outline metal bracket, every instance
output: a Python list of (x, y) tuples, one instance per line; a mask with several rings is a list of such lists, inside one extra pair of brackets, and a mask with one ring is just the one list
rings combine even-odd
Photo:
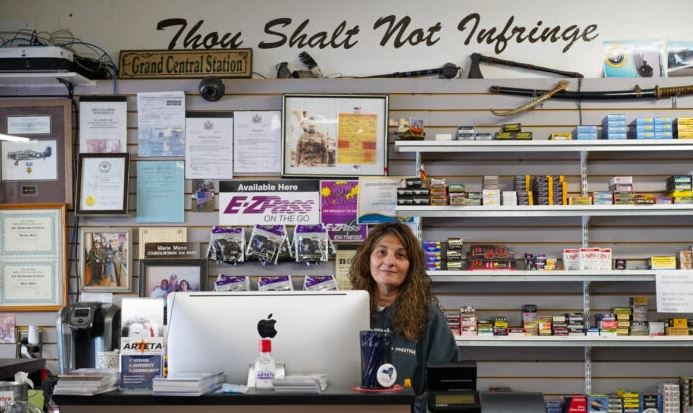
[(592, 377), (591, 370), (591, 347), (587, 346), (584, 350), (584, 394), (591, 394), (591, 381)]

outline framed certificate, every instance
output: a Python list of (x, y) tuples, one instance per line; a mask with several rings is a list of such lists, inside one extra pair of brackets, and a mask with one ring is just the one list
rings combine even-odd
[(73, 194), (72, 185), (72, 116), (70, 99), (54, 99), (7, 99), (0, 101), (0, 133), (31, 139), (26, 142), (16, 142), (4, 141), (0, 142), (0, 203), (44, 203), (51, 202), (66, 203), (71, 206)]
[(0, 204), (0, 311), (57, 311), (67, 302), (67, 254), (66, 219), (67, 209), (65, 204)]
[(356, 177), (363, 176), (387, 176), (387, 133), (388, 97), (384, 95), (283, 95), (282, 167), (282, 176)]
[(117, 292), (130, 291), (131, 287), (132, 239), (132, 230), (128, 228), (81, 228), (80, 233), (80, 271), (82, 290), (93, 292)]
[(113, 154), (84, 154), (79, 154), (78, 175), (78, 180), (75, 205), (75, 213), (82, 215), (92, 214), (109, 215), (118, 215), (127, 214), (128, 186), (129, 154), (125, 153)]

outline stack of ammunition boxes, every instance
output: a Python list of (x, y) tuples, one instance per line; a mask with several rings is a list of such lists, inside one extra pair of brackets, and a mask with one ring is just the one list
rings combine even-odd
[(608, 114), (602, 121), (602, 137), (605, 139), (627, 139), (627, 129), (626, 118), (625, 114)]
[(451, 271), (456, 270), (461, 270), (463, 265), (463, 242), (462, 238), (449, 238), (447, 242), (446, 259), (446, 268)]
[(397, 189), (397, 205), (429, 205), (429, 190), (425, 186), (426, 183), (420, 177), (413, 177), (401, 179)]
[(679, 384), (673, 383), (660, 383), (658, 387), (658, 408), (660, 413), (680, 413), (682, 403)]
[(493, 327), (493, 336), (508, 336), (508, 326), (509, 326), (507, 317), (503, 316), (498, 316), (494, 318)]
[(594, 140), (598, 139), (598, 130), (597, 126), (589, 125), (581, 125), (576, 127), (574, 131), (574, 135), (575, 139), (580, 140)]
[(648, 320), (648, 296), (635, 296), (630, 298), (630, 302), (632, 311), (632, 322), (630, 330), (630, 335), (637, 336), (645, 336), (649, 335)]
[(632, 134), (635, 139), (673, 139), (673, 120), (669, 117), (642, 117), (636, 118), (632, 125)]
[(546, 176), (534, 176), (532, 180), (532, 190), (534, 197), (534, 205), (567, 205), (567, 181), (563, 175), (555, 176), (550, 175)]
[(451, 331), (453, 335), (460, 335), (460, 329), (461, 325), (460, 322), (461, 316), (459, 311), (454, 311), (446, 310), (445, 313), (447, 324)]
[(444, 269), (443, 261), (445, 256), (444, 242), (439, 241), (430, 241), (428, 240), (423, 242), (423, 247), (426, 259), (425, 266), (426, 271), (439, 271)]
[(430, 206), (444, 206), (448, 204), (447, 186), (447, 182), (445, 178), (431, 178), (429, 186), (430, 194)]
[(477, 336), (477, 318), (474, 306), (463, 306), (460, 311), (460, 335)]
[(483, 177), (482, 188), (483, 206), (497, 206), (501, 205), (501, 195), (499, 179), (498, 175), (490, 176), (488, 175)]
[(680, 318), (672, 318), (668, 320), (668, 324), (666, 328), (666, 335), (671, 335), (684, 336), (689, 335), (688, 324), (688, 320), (685, 318)]
[(623, 400), (623, 413), (641, 413), (640, 406), (640, 394), (637, 392), (628, 392), (619, 390), (617, 393)]
[(525, 335), (531, 336), (535, 336), (539, 335), (539, 331), (538, 316), (537, 306), (533, 304), (527, 304), (522, 306), (522, 314), (523, 324)]
[(614, 176), (609, 181), (609, 191), (611, 191), (613, 195), (613, 205), (632, 205), (635, 201), (633, 190), (633, 181), (632, 176)]
[(464, 183), (458, 183), (454, 184), (450, 183), (448, 187), (449, 205), (454, 206), (463, 206), (468, 205), (467, 200), (468, 199)]
[(679, 139), (693, 139), (693, 117), (677, 117), (675, 127), (676, 137)]
[(520, 123), (513, 123), (511, 124), (505, 124), (501, 126), (501, 131), (494, 134), (493, 139), (496, 140), (530, 140), (534, 138), (532, 132), (522, 132)]
[(628, 336), (630, 333), (630, 327), (631, 315), (632, 311), (630, 307), (614, 307), (611, 311), (616, 317), (617, 324), (616, 335), (621, 336)]
[(534, 204), (533, 195), (531, 188), (531, 175), (518, 175), (514, 177), (513, 188), (516, 193), (517, 205), (521, 205), (525, 206)]
[(667, 178), (667, 196), (672, 198), (674, 204), (689, 204), (693, 203), (693, 181), (691, 175), (675, 175)]
[(679, 379), (680, 398), (681, 402), (681, 413), (686, 413), (693, 412), (693, 376), (684, 376)]
[(585, 336), (585, 325), (584, 314), (580, 312), (568, 313), (567, 316), (568, 326), (567, 324), (568, 331), (568, 335), (573, 336)]

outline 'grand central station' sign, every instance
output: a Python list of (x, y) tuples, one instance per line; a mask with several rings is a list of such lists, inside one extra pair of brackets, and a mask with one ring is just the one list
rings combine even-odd
[(182, 78), (191, 78), (213, 76), (224, 78), (250, 78), (252, 71), (252, 49), (221, 49), (199, 50), (125, 50), (120, 52), (119, 78), (123, 79)]

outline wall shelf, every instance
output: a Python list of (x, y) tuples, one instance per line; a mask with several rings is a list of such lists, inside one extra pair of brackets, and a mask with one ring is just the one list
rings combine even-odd
[(689, 336), (577, 336), (472, 336), (459, 336), (454, 336), (458, 346), (490, 347), (693, 347), (693, 337)]
[(611, 282), (630, 282), (635, 281), (654, 282), (656, 272), (651, 270), (615, 270), (609, 271), (575, 270), (537, 271), (520, 270), (514, 271), (505, 271), (480, 270), (476, 271), (427, 271), (433, 282), (453, 282), (457, 283), (464, 282), (590, 282), (594, 281)]
[(657, 204), (655, 205), (572, 205), (550, 206), (541, 205), (529, 206), (397, 206), (396, 210), (401, 215), (423, 217), (447, 217), (476, 218), (491, 217), (495, 218), (508, 217), (588, 217), (611, 216), (693, 216), (693, 205), (687, 204)]
[(508, 152), (512, 153), (519, 152), (577, 152), (584, 151), (588, 152), (661, 151), (672, 151), (693, 150), (693, 139), (628, 139), (626, 140), (562, 140), (492, 141), (395, 141), (395, 148), (396, 152), (413, 152), (417, 153), (432, 152), (438, 153), (451, 152), (464, 152), (473, 153), (488, 152), (499, 153)]
[(49, 86), (62, 86), (61, 80), (69, 83), (73, 86), (96, 86), (96, 80), (91, 80), (75, 72), (13, 72), (11, 73), (0, 73), (0, 86), (44, 87)]

